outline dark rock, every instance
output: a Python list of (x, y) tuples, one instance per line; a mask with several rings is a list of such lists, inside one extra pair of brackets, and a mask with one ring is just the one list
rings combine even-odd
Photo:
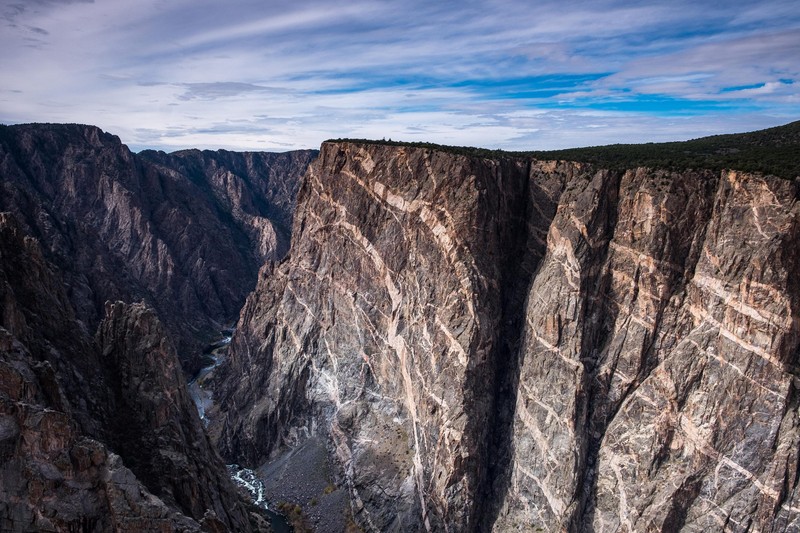
[(116, 448), (139, 479), (155, 494), (167, 503), (180, 509), (185, 514), (199, 519), (208, 515), (208, 528), (218, 522), (236, 530), (244, 530), (247, 517), (233, 496), (236, 491), (222, 463), (210, 443), (191, 399), (176, 355), (153, 311), (142, 304), (129, 305), (119, 302), (106, 305), (106, 315), (97, 334), (97, 342), (101, 350), (115, 396), (116, 422), (111, 433)]
[(45, 260), (36, 240), (27, 236), (8, 213), (0, 213), (0, 531), (199, 531), (208, 509), (227, 530), (250, 531), (250, 523), (220, 460), (208, 442), (186, 390), (179, 362), (153, 312), (140, 305), (111, 304), (96, 344), (75, 317), (56, 268)]
[[(94, 330), (102, 318), (106, 300), (145, 301), (156, 310), (177, 344), (189, 374), (199, 369), (199, 362), (190, 358), (202, 348), (203, 341), (234, 320), (247, 294), (253, 288), (258, 267), (267, 259), (279, 259), (287, 247), (292, 207), (299, 177), (315, 154), (314, 150), (281, 154), (254, 154), (182, 152), (174, 155), (152, 152), (139, 156), (131, 153), (116, 137), (91, 126), (36, 124), (0, 127), (0, 211), (13, 211), (26, 233), (35, 237), (44, 245), (46, 257), (62, 271), (70, 302), (89, 330)], [(171, 169), (171, 163), (188, 172)]]

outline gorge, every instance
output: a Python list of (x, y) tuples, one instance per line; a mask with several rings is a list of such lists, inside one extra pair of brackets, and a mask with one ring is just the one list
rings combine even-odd
[[(754, 146), (775, 148), (767, 172), (707, 153), (708, 165), (694, 163), (696, 144), (679, 146), (664, 164), (603, 160), (604, 154), (518, 154), (374, 141), (329, 140), (316, 152), (265, 155), (224, 152), (131, 153), (115, 138), (92, 127), (44, 125), (2, 127), (0, 224), (2, 369), (0, 376), (1, 519), (3, 527), (19, 531), (161, 527), (165, 530), (259, 530), (263, 520), (230, 483), (222, 460), (256, 470), (269, 486), (274, 467), (299, 457), (324, 473), (313, 495), (292, 503), (318, 531), (335, 522), (313, 521), (316, 506), (338, 511), (337, 527), (354, 531), (793, 531), (800, 527), (800, 368), (799, 364), (800, 176), (797, 172), (800, 123), (737, 138), (739, 155)], [(238, 318), (228, 352), (209, 380), (215, 406), (204, 429), (185, 387), (203, 363), (195, 354), (214, 331), (234, 322)], [(115, 510), (113, 525), (100, 516), (103, 505)], [(142, 458), (140, 448), (162, 451)]]

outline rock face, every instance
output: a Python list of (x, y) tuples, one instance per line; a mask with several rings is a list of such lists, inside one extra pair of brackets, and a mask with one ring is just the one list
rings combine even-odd
[(129, 305), (119, 302), (107, 304), (106, 315), (97, 334), (97, 339), (115, 396), (115, 418), (111, 433), (112, 441), (131, 469), (146, 486), (168, 504), (181, 510), (189, 516), (200, 517), (209, 509), (224, 523), (235, 526), (236, 530), (245, 528), (246, 520), (239, 507), (231, 480), (205, 433), (195, 407), (189, 395), (180, 365), (174, 351), (154, 313), (142, 304)]
[(4, 531), (251, 531), (250, 518), (240, 502), (220, 460), (206, 438), (196, 412), (187, 395), (178, 359), (154, 315), (142, 305), (109, 304), (96, 344), (75, 316), (57, 270), (46, 261), (37, 241), (27, 235), (9, 213), (0, 213), (0, 528)]
[(190, 359), (202, 346), (201, 340), (234, 320), (248, 292), (252, 290), (259, 266), (267, 259), (278, 259), (284, 254), (298, 179), (316, 153), (311, 150), (286, 154), (252, 154), (183, 152), (172, 156), (154, 151), (135, 156), (116, 137), (91, 126), (36, 124), (0, 127), (0, 210), (13, 212), (25, 231), (43, 243), (46, 257), (62, 271), (76, 315), (93, 331), (102, 319), (106, 300), (146, 301), (159, 315), (177, 344), (188, 372), (197, 371), (199, 363)]
[(514, 427), (513, 468), (497, 531), (538, 524), (574, 530), (617, 531), (733, 530), (789, 531), (798, 528), (800, 509), (797, 505), (798, 432), (798, 266), (798, 183), (730, 172), (714, 175), (672, 174), (639, 170), (608, 178), (596, 177), (575, 190), (564, 192), (548, 237), (548, 251), (529, 291)]
[(223, 454), (255, 467), (314, 434), (324, 436), (350, 498), (355, 520), (370, 531), (674, 531), (678, 530), (787, 531), (799, 528), (798, 471), (799, 299), (798, 182), (734, 172), (610, 171), (584, 164), (507, 158), (486, 159), (415, 147), (333, 142), (324, 144), (299, 193), (291, 252), (284, 262), (266, 265), (242, 312), (216, 398), (225, 411), (218, 443)]
[(221, 211), (230, 214), (234, 226), (247, 235), (257, 254), (258, 266), (269, 260), (281, 260), (288, 251), (295, 201), (301, 177), (318, 152), (314, 150), (302, 150), (283, 153), (214, 151), (185, 150), (169, 154), (147, 150), (139, 153), (139, 157), (176, 171), (203, 187), (209, 188)]

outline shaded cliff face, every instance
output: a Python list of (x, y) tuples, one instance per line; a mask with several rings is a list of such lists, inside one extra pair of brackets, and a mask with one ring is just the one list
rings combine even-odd
[(317, 154), (317, 150), (301, 150), (283, 153), (184, 150), (169, 154), (147, 150), (137, 154), (142, 158), (178, 172), (209, 191), (219, 211), (229, 215), (231, 224), (247, 235), (255, 252), (259, 268), (265, 261), (282, 259), (288, 251), (296, 196), (300, 185), (300, 178)]
[(223, 453), (255, 466), (316, 432), (326, 436), (358, 522), (369, 530), (631, 530), (719, 529), (783, 531), (797, 526), (797, 422), (798, 286), (792, 275), (798, 271), (796, 182), (731, 172), (607, 171), (576, 163), (474, 158), (426, 149), (343, 143), (326, 143), (300, 189), (290, 257), (278, 265), (266, 265), (242, 312), (217, 400), (226, 411), (219, 445)]
[(626, 172), (613, 181), (595, 180), (564, 195), (548, 236), (548, 251), (529, 291), (514, 429), (513, 469), (497, 532), (536, 524), (552, 528), (637, 531), (720, 530), (784, 531), (796, 528), (800, 509), (796, 506), (798, 423), (797, 401), (798, 307), (798, 224), (797, 183), (724, 171), (723, 175), (635, 171)]
[(0, 529), (7, 531), (182, 531), (251, 530), (250, 520), (226, 474), (224, 465), (211, 447), (186, 391), (177, 357), (152, 311), (141, 305), (109, 304), (96, 345), (75, 317), (56, 268), (46, 261), (37, 241), (26, 235), (9, 213), (0, 213)]
[(25, 347), (4, 329), (0, 328), (0, 480), (0, 528), (4, 531), (149, 531), (200, 530), (199, 524), (166, 505), (149, 491), (123, 463), (122, 459), (100, 441), (88, 437), (78, 429), (76, 422), (62, 406), (54, 403), (50, 395), (55, 379), (41, 375), (48, 367), (36, 363)]
[(238, 501), (235, 489), (221, 460), (209, 441), (187, 389), (177, 356), (153, 311), (140, 304), (129, 305), (118, 302), (107, 304), (105, 317), (97, 333), (97, 340), (115, 397), (115, 416), (111, 431), (111, 440), (127, 465), (148, 488), (168, 504), (189, 516), (201, 518), (209, 508), (221, 522), (236, 530), (248, 529), (248, 520)]
[[(183, 159), (152, 152), (152, 159), (162, 159), (161, 165), (130, 153), (119, 139), (94, 127), (75, 125), (25, 125), (0, 127), (0, 210), (13, 212), (26, 230), (45, 245), (45, 254), (63, 273), (76, 314), (92, 331), (102, 318), (106, 300), (144, 300), (156, 309), (175, 340), (189, 372), (197, 370), (198, 364), (188, 358), (199, 351), (200, 340), (234, 319), (264, 260), (279, 258), (285, 249), (285, 232), (297, 179), (315, 154), (309, 150), (288, 155), (268, 154), (254, 155), (226, 154), (214, 172), (187, 175), (166, 165)], [(278, 163), (266, 185), (260, 182), (260, 172), (268, 170), (273, 159)], [(263, 190), (276, 191), (268, 198), (263, 196)], [(243, 165), (243, 175), (235, 173)], [(275, 214), (276, 226), (269, 219)]]

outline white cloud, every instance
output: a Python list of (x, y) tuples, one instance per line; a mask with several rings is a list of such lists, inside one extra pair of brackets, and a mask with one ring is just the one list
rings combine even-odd
[[(486, 1), (442, 2), (366, 0), (343, 7), (324, 2), (279, 3), (250, 0), (222, 3), (209, 0), (107, 0), (95, 3), (41, 0), (22, 4), (0, 0), (0, 57), (5, 75), (0, 79), (0, 122), (55, 121), (95, 123), (117, 134), (133, 146), (173, 148), (192, 146), (264, 149), (317, 146), (324, 138), (345, 136), (401, 138), (514, 149), (661, 140), (769, 126), (799, 118), (800, 16), (793, 2), (778, 0), (732, 3), (637, 4), (609, 1), (581, 2), (575, 8), (561, 2)], [(644, 109), (614, 110), (619, 103), (652, 97), (673, 100), (672, 110)], [(724, 102), (725, 111), (714, 109), (713, 102)]]

